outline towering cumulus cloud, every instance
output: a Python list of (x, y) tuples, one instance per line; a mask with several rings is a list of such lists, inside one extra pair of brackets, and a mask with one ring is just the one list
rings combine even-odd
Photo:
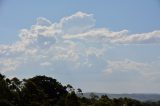
[[(95, 23), (96, 21), (94, 18), (93, 14), (90, 14), (82, 12), (78, 12), (70, 16), (67, 16), (63, 18), (58, 22), (53, 23), (45, 18), (41, 17), (37, 18), (37, 22), (28, 29), (21, 29), (19, 36), (19, 40), (12, 44), (0, 44), (0, 72), (16, 71), (17, 70), (30, 68), (32, 70), (38, 69), (36, 67), (50, 69), (52, 66), (52, 69), (63, 71), (62, 67), (65, 67), (65, 71), (81, 70), (93, 70), (112, 74), (118, 70), (123, 72), (128, 71), (134, 71), (142, 75), (147, 76), (143, 73), (149, 73), (146, 75), (151, 75), (153, 76), (159, 73), (152, 62), (153, 67), (148, 63), (139, 62), (128, 59), (116, 60), (117, 59), (109, 60), (108, 57), (108, 52), (113, 46), (113, 48), (119, 45), (123, 46), (124, 44), (131, 45), (142, 45), (140, 44), (147, 45), (160, 45), (160, 30), (156, 30), (151, 32), (134, 34), (128, 34), (128, 30), (125, 29), (120, 31), (115, 32), (110, 30), (106, 28), (97, 28)], [(152, 72), (148, 71), (152, 69)]]

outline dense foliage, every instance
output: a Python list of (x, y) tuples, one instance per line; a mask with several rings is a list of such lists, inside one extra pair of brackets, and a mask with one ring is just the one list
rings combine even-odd
[(83, 97), (83, 94), (81, 89), (77, 89), (75, 92), (75, 89), (70, 85), (64, 86), (55, 79), (51, 78), (52, 77), (40, 76), (36, 76), (32, 78), (22, 80), (22, 81), (17, 78), (14, 78), (10, 79), (5, 77), (4, 75), (0, 74), (0, 106), (160, 106), (160, 101), (158, 102), (142, 102), (132, 99), (127, 98), (111, 99), (106, 95), (99, 97), (91, 92), (90, 98), (87, 98)]

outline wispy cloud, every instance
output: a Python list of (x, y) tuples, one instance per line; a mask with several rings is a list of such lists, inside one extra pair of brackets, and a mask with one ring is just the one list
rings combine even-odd
[(159, 78), (154, 76), (160, 75), (159, 69), (160, 67), (160, 63), (154, 62), (140, 62), (127, 59), (123, 59), (125, 60), (114, 60), (110, 61), (112, 60), (107, 61), (107, 66), (105, 70), (103, 72), (107, 73), (105, 74), (110, 74), (118, 72), (133, 72), (138, 73), (143, 80), (157, 80), (157, 78)]
[(10, 71), (12, 71), (16, 69), (20, 64), (20, 63), (21, 62), (10, 59), (3, 59), (5, 60), (1, 60), (0, 63), (0, 68), (1, 72)]
[(159, 44), (160, 42), (160, 32), (159, 30), (151, 32), (138, 34), (133, 34), (129, 35), (128, 32), (128, 30), (123, 30), (118, 32), (114, 32), (109, 30), (105, 28), (99, 28), (97, 29), (92, 29), (86, 32), (72, 35), (65, 35), (64, 38), (67, 39), (80, 39), (91, 40), (102, 41), (106, 43), (124, 44)]

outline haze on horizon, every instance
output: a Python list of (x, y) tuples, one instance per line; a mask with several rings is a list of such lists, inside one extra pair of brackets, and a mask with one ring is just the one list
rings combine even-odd
[(0, 72), (8, 77), (28, 78), (37, 75), (43, 75), (50, 76), (55, 78), (64, 84), (70, 84), (77, 88), (81, 88), (85, 92), (95, 92), (118, 93), (160, 93), (160, 36), (160, 2), (157, 0), (136, 0), (132, 1), (128, 0), (121, 1), (111, 0), (92, 1), (73, 0), (67, 1), (63, 0), (59, 1), (57, 0), (53, 1), (49, 0), (44, 1), (34, 0), (35, 1), (29, 0), (25, 1), (17, 0), (15, 1), (3, 0), (0, 3), (0, 66)]

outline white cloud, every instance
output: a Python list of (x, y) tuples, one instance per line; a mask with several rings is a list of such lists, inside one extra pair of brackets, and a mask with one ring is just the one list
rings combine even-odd
[(63, 33), (66, 34), (75, 34), (84, 32), (88, 30), (94, 26), (95, 24), (95, 19), (93, 18), (93, 14), (89, 14), (81, 12), (78, 12), (70, 16), (62, 18), (60, 21), (59, 25), (61, 26), (62, 30)]
[(117, 72), (135, 72), (140, 74), (143, 79), (150, 80), (155, 80), (159, 77), (155, 77), (155, 76), (160, 75), (159, 68), (160, 68), (160, 64), (159, 63), (151, 62), (147, 63), (134, 61), (133, 60), (125, 59), (126, 60), (121, 60), (107, 61), (107, 66), (105, 70), (102, 72), (105, 72), (107, 74), (111, 74)]
[(19, 63), (21, 62), (17, 61), (10, 59), (6, 59), (2, 60), (1, 58), (0, 63), (0, 72), (5, 72), (14, 70), (21, 64)]
[(52, 64), (49, 62), (44, 62), (39, 65), (43, 66), (50, 66)]
[(52, 22), (43, 17), (39, 17), (38, 19), (37, 17), (37, 21), (36, 25), (41, 26), (51, 26), (52, 24)]
[[(63, 18), (58, 22), (53, 23), (45, 18), (42, 17), (38, 18), (36, 24), (32, 25), (30, 29), (21, 29), (19, 36), (19, 40), (12, 44), (8, 45), (0, 44), (0, 59), (6, 60), (11, 59), (9, 60), (14, 60), (12, 65), (11, 63), (12, 69), (4, 66), (8, 66), (4, 64), (5, 61), (0, 63), (0, 67), (4, 68), (8, 71), (11, 70), (15, 70), (22, 65), (26, 64), (30, 62), (36, 63), (42, 66), (54, 66), (55, 63), (60, 63), (65, 61), (74, 65), (70, 66), (85, 66), (90, 67), (96, 65), (100, 62), (92, 62), (98, 60), (102, 62), (107, 54), (108, 47), (112, 44), (139, 44), (143, 43), (147, 44), (152, 43), (160, 44), (160, 31), (155, 31), (147, 33), (129, 35), (128, 30), (116, 31), (118, 32), (111, 31), (106, 28), (95, 28), (95, 20), (92, 14), (85, 13), (81, 12), (78, 12), (74, 14)], [(132, 67), (133, 64), (139, 67), (141, 67), (137, 64), (129, 61), (128, 65), (130, 66), (123, 68), (127, 70), (133, 69), (138, 70), (134, 67)], [(109, 65), (115, 64), (119, 64), (118, 68), (122, 67), (122, 64), (109, 62), (108, 61)], [(23, 63), (20, 65), (14, 65), (18, 62)], [(128, 61), (124, 61), (127, 63)]]
[(103, 42), (102, 41), (107, 43), (124, 44), (159, 44), (160, 42), (160, 31), (158, 30), (159, 31), (147, 32), (149, 33), (133, 34), (129, 35), (128, 32), (128, 30), (124, 30), (116, 32), (111, 31), (105, 28), (99, 28), (97, 29), (92, 29), (86, 32), (82, 33), (75, 34), (71, 35), (73, 34), (68, 34), (63, 37), (66, 39), (77, 39), (90, 40), (94, 40), (99, 42)]
[(75, 39), (73, 38), (78, 39), (84, 39), (91, 40), (89, 39), (100, 41), (108, 41), (112, 42), (112, 40), (114, 41), (115, 39), (119, 39), (126, 35), (128, 31), (127, 30), (123, 30), (119, 32), (114, 32), (107, 30), (109, 29), (103, 28), (98, 28), (89, 30), (87, 32), (71, 35), (72, 34), (68, 35), (65, 35), (64, 38), (67, 39)]
[(148, 44), (153, 43), (153, 44), (157, 43), (160, 44), (160, 31), (158, 30), (159, 31), (148, 32), (148, 33), (134, 34), (127, 36), (125, 36), (120, 39), (115, 40), (115, 42), (122, 43), (126, 43), (126, 44), (130, 43), (137, 44)]
[[(98, 49), (99, 48), (89, 47), (91, 48), (87, 48), (86, 51), (87, 56), (91, 55), (95, 55), (97, 57), (103, 56), (107, 50), (103, 47), (104, 48)], [(106, 48), (107, 48), (107, 47), (106, 46)]]
[(125, 59), (126, 60), (121, 60), (117, 61), (119, 60), (115, 61), (107, 61), (107, 70), (106, 68), (105, 72), (110, 73), (114, 72), (115, 71), (139, 71), (144, 70), (145, 67), (147, 70), (148, 65), (143, 63), (137, 62), (131, 60)]

